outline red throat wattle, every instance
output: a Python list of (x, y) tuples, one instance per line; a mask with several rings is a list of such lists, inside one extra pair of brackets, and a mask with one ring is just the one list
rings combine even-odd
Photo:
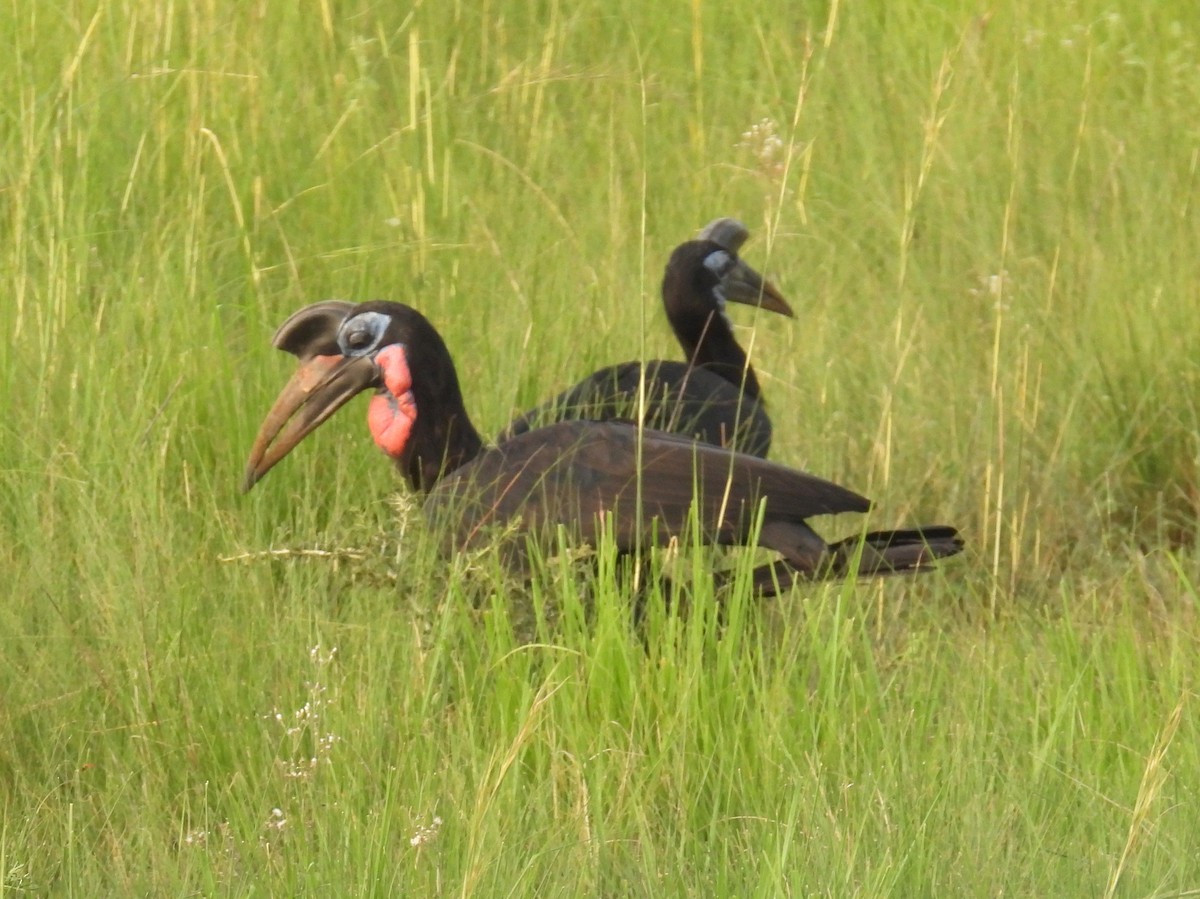
[(399, 458), (407, 443), (418, 413), (412, 389), (412, 380), (404, 347), (400, 345), (391, 345), (380, 351), (375, 358), (376, 363), (383, 373), (384, 390), (371, 398), (368, 413), (368, 424), (374, 440), (379, 447), (392, 458)]

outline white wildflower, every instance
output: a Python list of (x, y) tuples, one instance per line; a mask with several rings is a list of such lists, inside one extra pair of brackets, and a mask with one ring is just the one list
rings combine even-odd
[(182, 841), (185, 846), (203, 846), (211, 832), (207, 830), (197, 828), (189, 831), (184, 836)]
[(418, 826), (417, 832), (410, 838), (410, 845), (414, 847), (419, 847), (433, 842), (443, 822), (440, 816), (434, 816), (429, 826), (422, 825)]
[(756, 166), (760, 173), (773, 178), (781, 176), (786, 168), (787, 146), (778, 133), (778, 127), (773, 119), (763, 118), (743, 133), (736, 147), (748, 151), (754, 158)]
[(283, 831), (287, 823), (287, 819), (280, 808), (273, 808), (264, 826), (267, 830)]

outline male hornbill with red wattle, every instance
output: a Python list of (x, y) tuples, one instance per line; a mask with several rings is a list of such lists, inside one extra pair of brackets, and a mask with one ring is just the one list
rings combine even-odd
[[(264, 420), (250, 456), (242, 488), (248, 490), (305, 437), (360, 391), (373, 390), (367, 418), (374, 440), (396, 463), (413, 490), (426, 495), (425, 508), (456, 550), (484, 545), (498, 526), (538, 534), (563, 526), (581, 540), (595, 544), (603, 530), (611, 533), (618, 550), (626, 553), (682, 535), (693, 503), (705, 542), (733, 545), (749, 542), (760, 503), (763, 507), (758, 544), (781, 553), (781, 561), (769, 569), (784, 585), (797, 576), (827, 575), (848, 571), (861, 548), (860, 575), (917, 569), (962, 549), (956, 530), (944, 527), (872, 533), (828, 545), (804, 520), (812, 516), (869, 510), (869, 500), (831, 482), (755, 457), (679, 436), (619, 422), (563, 421), (487, 447), (467, 416), (454, 363), (439, 333), (419, 312), (401, 303), (327, 301), (310, 305), (291, 316), (276, 332), (274, 346), (298, 356), (301, 365)], [(519, 549), (505, 559), (520, 559)]]
[(765, 457), (771, 443), (772, 427), (760, 395), (760, 384), (743, 348), (738, 344), (726, 314), (727, 301), (750, 305), (790, 317), (794, 312), (776, 288), (736, 255), (750, 233), (736, 219), (722, 218), (709, 223), (696, 239), (680, 244), (673, 252), (663, 273), (662, 296), (667, 318), (684, 351), (686, 361), (628, 362), (600, 369), (556, 397), (513, 420), (499, 436), (500, 442), (550, 423), (572, 419), (642, 421), (647, 428), (674, 433)]

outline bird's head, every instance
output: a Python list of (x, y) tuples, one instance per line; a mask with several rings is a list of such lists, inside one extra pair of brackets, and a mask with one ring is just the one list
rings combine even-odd
[(245, 472), (242, 489), (247, 491), (306, 437), (357, 394), (374, 389), (367, 421), (376, 444), (398, 462), (406, 455), (420, 408), (430, 407), (438, 397), (462, 403), (451, 359), (439, 334), (423, 315), (405, 304), (376, 300), (358, 304), (333, 299), (308, 306), (291, 315), (274, 334), (273, 346), (297, 356), (301, 366), (283, 389), (260, 427)]
[(750, 234), (736, 219), (724, 218), (715, 220), (703, 229), (697, 239), (685, 242), (673, 251), (664, 272), (663, 295), (669, 317), (702, 315), (706, 317), (714, 311), (724, 313), (726, 302), (756, 306), (789, 317), (794, 315), (791, 307), (773, 284), (739, 258), (737, 252)]

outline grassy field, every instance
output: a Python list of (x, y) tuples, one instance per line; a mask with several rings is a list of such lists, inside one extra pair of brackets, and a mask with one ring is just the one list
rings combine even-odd
[[(1197, 717), (1200, 470), (1200, 11), (1192, 0), (977, 3), (579, 2), (504, 0), (403, 4), (108, 0), (10, 3), (0, 8), (0, 331), (0, 896), (1200, 896), (1200, 722)], [(658, 306), (658, 280), (670, 249), (716, 215), (738, 215), (755, 233), (743, 255), (775, 280), (799, 312), (793, 323), (733, 312), (762, 377), (777, 431), (772, 455), (872, 496), (874, 527), (946, 521), (963, 528), (969, 552), (925, 578), (802, 587), (767, 605), (729, 589), (723, 626), (703, 579), (689, 587), (686, 619), (654, 602), (642, 632), (629, 626), (629, 589), (603, 546), (594, 578), (552, 558), (527, 588), (505, 580), (487, 554), (444, 562), (354, 405), (244, 497), (236, 490), (256, 425), (294, 366), (268, 340), (286, 314), (318, 298), (397, 298), (424, 310), (448, 338), (483, 432), (608, 361), (678, 354)], [(699, 573), (714, 561), (701, 551), (674, 562)], [(834, 537), (862, 526), (851, 519), (820, 523)]]

